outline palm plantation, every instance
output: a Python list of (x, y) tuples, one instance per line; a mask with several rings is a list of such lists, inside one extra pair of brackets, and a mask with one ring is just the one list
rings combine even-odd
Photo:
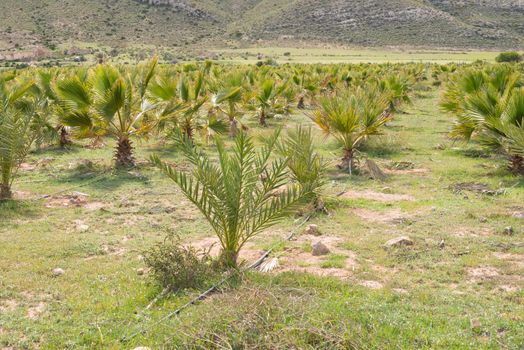
[[(476, 348), (517, 348), (524, 339), (520, 331), (520, 265), (521, 203), (524, 150), (524, 67), (519, 65), (465, 64), (300, 64), (287, 62), (255, 65), (197, 63), (163, 64), (154, 59), (144, 64), (105, 64), (48, 68), (8, 69), (0, 72), (0, 238), (1, 242), (0, 345), (9, 348), (333, 348), (463, 348), (464, 341)], [(106, 141), (115, 147), (92, 147), (88, 140)], [(435, 106), (439, 104), (453, 116), (445, 120)], [(111, 169), (113, 161), (124, 171), (100, 172), (96, 169)], [(375, 177), (370, 162), (385, 176)], [(456, 139), (470, 141), (469, 145), (457, 144)], [(141, 148), (132, 148), (139, 139)]]

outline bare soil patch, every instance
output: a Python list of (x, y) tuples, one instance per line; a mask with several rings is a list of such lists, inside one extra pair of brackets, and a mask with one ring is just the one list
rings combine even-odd
[(25, 171), (33, 171), (39, 168), (45, 168), (50, 164), (56, 159), (49, 157), (45, 157), (43, 158), (38, 160), (30, 163), (25, 162), (25, 163), (20, 164), (20, 170)]
[(51, 196), (46, 198), (46, 202), (45, 207), (48, 208), (73, 207), (82, 207), (88, 204), (88, 196), (77, 193), (72, 193), (72, 194), (57, 196)]
[(107, 255), (116, 256), (120, 256), (124, 255), (127, 251), (127, 248), (120, 246), (113, 246), (105, 245), (101, 247)]
[(454, 184), (449, 187), (454, 193), (460, 194), (466, 192), (470, 192), (483, 195), (494, 196), (500, 195), (505, 193), (505, 189), (499, 189), (495, 190), (491, 189), (488, 185), (484, 183), (468, 182), (464, 182), (462, 183), (458, 183)]
[(492, 254), (498, 259), (508, 261), (517, 265), (520, 267), (524, 267), (524, 255), (511, 253), (500, 252), (496, 252)]
[(386, 169), (383, 171), (387, 174), (400, 175), (409, 174), (422, 175), (426, 175), (430, 173), (430, 170), (425, 168), (416, 168), (416, 165), (414, 163), (407, 161), (400, 161), (398, 162), (393, 162), (386, 165)]
[(34, 320), (35, 320), (39, 319), (46, 309), (47, 305), (43, 302), (39, 302), (39, 303), (32, 307), (28, 308), (26, 315), (29, 319)]
[(357, 199), (363, 199), (376, 201), (383, 202), (411, 201), (415, 201), (415, 197), (410, 195), (402, 194), (392, 194), (372, 191), (367, 189), (366, 191), (347, 191), (340, 196), (344, 198)]
[(360, 285), (370, 289), (376, 290), (381, 289), (383, 288), (383, 284), (380, 282), (372, 280), (368, 280), (366, 281), (362, 281), (358, 283)]
[(518, 286), (505, 284), (504, 285), (500, 285), (496, 288), (499, 290), (507, 293), (511, 293), (519, 291), (520, 289)]
[[(200, 240), (187, 243), (186, 246), (192, 246), (198, 250), (205, 251), (213, 257), (218, 257), (221, 251), (221, 247), (220, 240), (216, 237), (207, 237)], [(240, 253), (240, 261), (244, 261), (248, 263), (252, 263), (258, 259), (262, 256), (264, 252), (262, 250), (258, 249), (251, 243), (247, 243), (243, 248)]]
[[(300, 236), (295, 242), (296, 245), (292, 247), (286, 247), (281, 257), (279, 257), (280, 267), (277, 272), (293, 271), (309, 273), (320, 276), (329, 276), (344, 279), (350, 278), (358, 264), (356, 260), (356, 254), (339, 246), (343, 241), (342, 237), (322, 235), (318, 237)], [(321, 242), (328, 247), (331, 253), (324, 256), (315, 256), (310, 252), (306, 251), (300, 246), (305, 245), (312, 245), (318, 242)], [(321, 267), (329, 258), (330, 254), (345, 256), (342, 268), (336, 267)]]
[(14, 199), (19, 200), (29, 200), (37, 198), (35, 197), (37, 196), (32, 193), (27, 191), (14, 191), (13, 193)]
[(377, 211), (366, 209), (361, 208), (357, 208), (352, 210), (354, 214), (363, 219), (368, 221), (380, 223), (395, 222), (400, 223), (411, 216), (405, 213), (401, 209), (397, 208), (391, 210), (385, 211)]
[(7, 299), (5, 300), (1, 300), (0, 303), (0, 311), (5, 312), (9, 312), (13, 311), (17, 308), (19, 304), (18, 303), (15, 299)]
[(500, 274), (499, 270), (494, 267), (490, 266), (483, 266), (481, 267), (470, 268), (466, 270), (469, 277), (472, 282), (476, 282), (488, 280), (498, 277)]
[(389, 175), (428, 175), (430, 172), (430, 170), (425, 168), (418, 168), (416, 169), (406, 169), (402, 170), (398, 169), (385, 169), (384, 172)]
[(452, 234), (453, 236), (458, 237), (464, 238), (475, 237), (483, 237), (491, 235), (492, 231), (488, 228), (478, 227), (479, 228), (463, 227), (458, 227)]

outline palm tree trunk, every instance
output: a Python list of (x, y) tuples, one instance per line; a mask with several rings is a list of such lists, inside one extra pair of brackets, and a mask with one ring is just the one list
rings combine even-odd
[(221, 254), (220, 259), (221, 260), (224, 267), (229, 268), (233, 268), (233, 269), (238, 267), (238, 253), (236, 250), (230, 249), (224, 249)]
[(188, 139), (193, 140), (193, 133), (194, 135), (193, 127), (190, 125), (186, 125), (184, 128), (184, 132), (186, 135)]
[(266, 111), (263, 109), (260, 111), (259, 122), (261, 126), (265, 127), (267, 126), (266, 117)]
[(8, 184), (0, 184), (0, 201), (3, 200), (5, 200), (12, 199), (13, 195), (10, 187)]
[(524, 157), (523, 157), (519, 155), (512, 155), (510, 158), (510, 170), (514, 173), (519, 174), (524, 174)]
[(345, 149), (344, 152), (344, 156), (342, 159), (342, 161), (337, 167), (342, 170), (347, 170), (350, 175), (352, 175), (353, 162), (354, 158), (354, 153), (353, 149)]
[(231, 138), (235, 138), (238, 132), (238, 123), (235, 117), (230, 120), (230, 124), (229, 137)]
[(65, 126), (59, 126), (60, 132), (60, 138), (59, 142), (60, 148), (64, 148), (69, 145), (72, 144), (71, 139), (70, 141), (69, 136), (67, 130)]
[(298, 109), (305, 109), (305, 107), (304, 96), (300, 96), (297, 106)]
[(118, 139), (115, 155), (115, 159), (117, 167), (130, 167), (135, 165), (135, 161), (132, 153), (133, 149), (131, 141), (126, 137), (122, 137)]

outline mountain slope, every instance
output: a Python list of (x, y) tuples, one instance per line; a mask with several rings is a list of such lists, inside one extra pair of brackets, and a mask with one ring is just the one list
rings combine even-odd
[(42, 45), (53, 48), (60, 44), (93, 43), (114, 46), (149, 44), (177, 47), (234, 44), (253, 44), (259, 40), (322, 43), (333, 43), (368, 46), (408, 46), (474, 48), (517, 48), (524, 43), (524, 3), (518, 0), (492, 1), (463, 0), (459, 1), (439, 0), (204, 0), (1, 0), (0, 5), (0, 51)]

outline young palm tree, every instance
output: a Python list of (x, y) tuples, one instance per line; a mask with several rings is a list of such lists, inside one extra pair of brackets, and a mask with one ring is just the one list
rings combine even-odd
[(482, 118), (472, 118), (471, 112), (477, 115), (490, 115), (499, 117), (503, 109), (501, 102), (507, 101), (513, 90), (517, 87), (522, 85), (522, 78), (520, 74), (506, 67), (495, 67), (497, 68), (484, 70), (474, 69), (468, 70), (462, 73), (449, 82), (442, 96), (440, 104), (442, 109), (455, 115), (457, 119), (451, 134), (453, 137), (465, 139), (469, 141), (474, 134), (482, 128)]
[(295, 185), (288, 186), (285, 191), (274, 192), (288, 181), (286, 159), (272, 159), (271, 156), (276, 147), (278, 136), (278, 131), (257, 151), (253, 142), (244, 132), (240, 132), (235, 139), (235, 144), (231, 152), (226, 151), (222, 142), (216, 137), (216, 144), (218, 152), (218, 164), (213, 164), (207, 155), (196, 147), (186, 135), (179, 132), (175, 134), (177, 143), (186, 157), (194, 166), (190, 175), (179, 171), (162, 161), (156, 156), (152, 156), (152, 162), (156, 165), (179, 186), (184, 194), (202, 213), (218, 237), (222, 247), (221, 259), (226, 267), (233, 268), (238, 267), (238, 256), (242, 248), (250, 239), (275, 223), (299, 205), (308, 192)]
[(287, 137), (282, 140), (278, 143), (278, 152), (287, 158), (287, 164), (293, 181), (297, 183), (311, 195), (310, 203), (312, 203), (314, 210), (318, 211), (327, 212), (322, 199), (322, 189), (326, 182), (325, 176), (326, 168), (326, 164), (320, 155), (316, 152), (311, 128), (305, 128), (299, 126), (294, 130), (288, 132)]
[(473, 104), (475, 108), (468, 110), (467, 114), (473, 119), (476, 126), (476, 136), (480, 143), (496, 151), (501, 151), (506, 154), (510, 161), (509, 169), (515, 173), (520, 173), (524, 172), (524, 159), (522, 155), (522, 141), (524, 137), (524, 88), (519, 89), (514, 89), (509, 97), (505, 98), (501, 98), (494, 109), (485, 109), (479, 108), (479, 104)]
[[(133, 149), (130, 138), (143, 135), (150, 131), (157, 121), (146, 118), (147, 113), (158, 107), (146, 98), (147, 88), (153, 76), (157, 62), (155, 57), (147, 67), (138, 71), (133, 75), (124, 73), (110, 66), (104, 65), (96, 67), (89, 80), (83, 81), (76, 77), (65, 79), (57, 82), (55, 89), (64, 110), (68, 112), (61, 118), (64, 124), (75, 128), (79, 135), (86, 137), (93, 137), (102, 133), (114, 137), (117, 141), (115, 156), (116, 165), (126, 167), (134, 165)], [(135, 81), (139, 82), (136, 86)]]
[(319, 108), (311, 118), (324, 132), (327, 136), (331, 136), (341, 143), (344, 151), (342, 162), (338, 167), (341, 169), (345, 169), (351, 174), (356, 150), (362, 142), (372, 135), (378, 134), (382, 126), (391, 119), (391, 115), (388, 109), (388, 98), (383, 94), (371, 88), (367, 91), (360, 88), (346, 96), (339, 96), (325, 97), (321, 99)]
[(149, 92), (151, 100), (157, 102), (160, 107), (159, 112), (160, 125), (172, 124), (175, 128), (183, 131), (189, 139), (193, 139), (196, 132), (200, 133), (206, 141), (214, 134), (221, 134), (227, 130), (225, 123), (211, 110), (205, 115), (201, 113), (204, 106), (207, 101), (207, 96), (203, 90), (204, 86), (204, 78), (206, 70), (202, 72), (198, 72), (193, 81), (185, 76), (180, 77), (178, 82), (173, 78), (165, 76), (159, 76), (151, 85)]
[(6, 78), (5, 76), (0, 78), (0, 176), (0, 200), (3, 200), (12, 198), (11, 187), (17, 171), (29, 151), (32, 144), (37, 136), (37, 134), (32, 124), (35, 113), (35, 107), (34, 100), (29, 97), (29, 92), (34, 84), (32, 81), (20, 82), (12, 77)]
[(240, 87), (234, 87), (228, 89), (222, 90), (212, 97), (211, 101), (213, 106), (216, 111), (226, 116), (229, 121), (229, 135), (231, 138), (235, 138), (239, 130), (238, 125), (238, 119), (242, 116), (242, 112), (240, 110), (240, 104), (242, 100), (242, 91)]
[(56, 106), (55, 102), (56, 100), (52, 87), (52, 82), (55, 78), (57, 74), (57, 71), (40, 70), (38, 73), (38, 78), (36, 83), (33, 87), (33, 93), (36, 98), (37, 112), (35, 118), (35, 125), (39, 130), (39, 136), (35, 142), (39, 146), (47, 142), (54, 142), (58, 140), (60, 148), (64, 148), (71, 142), (68, 136), (66, 127), (60, 124), (56, 125), (56, 120), (54, 110)]
[(267, 80), (262, 83), (260, 92), (255, 96), (256, 102), (258, 109), (259, 118), (259, 122), (261, 126), (266, 127), (267, 123), (266, 118), (269, 116), (267, 115), (271, 105), (271, 101), (275, 96), (275, 84), (273, 80)]
[(510, 160), (510, 168), (514, 173), (522, 172), (524, 162), (522, 155), (518, 152), (524, 118), (524, 88), (520, 87), (523, 83), (521, 74), (506, 67), (498, 67), (494, 69), (479, 70), (477, 69), (468, 71), (459, 76), (449, 84), (441, 100), (441, 105), (444, 110), (454, 113), (457, 118), (451, 135), (468, 141), (475, 139), (492, 150), (505, 153)]
[(410, 80), (406, 75), (392, 75), (388, 77), (384, 80), (380, 82), (381, 88), (385, 94), (389, 94), (389, 107), (390, 111), (395, 112), (397, 111), (401, 104), (407, 103), (411, 103), (410, 95), (411, 84)]

